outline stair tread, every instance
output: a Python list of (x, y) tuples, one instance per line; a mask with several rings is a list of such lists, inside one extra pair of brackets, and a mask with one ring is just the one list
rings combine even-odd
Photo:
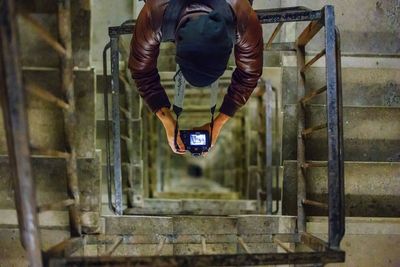
[[(385, 161), (344, 161), (345, 164), (374, 164), (381, 165), (379, 164), (396, 165), (400, 165), (400, 162), (393, 162), (389, 161), (383, 162)], [(310, 162), (321, 163), (326, 163), (329, 161), (323, 160), (314, 160)], [(284, 160), (284, 162), (292, 163), (297, 162), (297, 160)]]
[[(344, 166), (346, 207), (346, 216), (366, 216), (389, 217), (397, 217), (400, 211), (400, 197), (398, 193), (400, 189), (400, 181), (398, 177), (400, 166), (399, 162), (394, 163), (390, 162), (345, 162)], [(296, 189), (297, 165), (297, 161), (284, 161), (283, 201), (283, 213), (294, 215), (297, 211), (297, 194)], [(327, 203), (327, 194), (328, 190), (327, 183), (327, 174), (326, 167), (322, 168), (309, 168), (306, 173), (307, 199)], [(326, 211), (319, 208), (311, 207), (306, 207), (308, 215), (326, 215)]]
[(295, 229), (295, 217), (291, 216), (250, 215), (234, 216), (167, 216), (163, 217), (157, 216), (128, 216), (104, 216), (106, 228), (105, 230), (106, 234), (147, 234), (182, 235), (205, 234), (258, 234), (281, 233), (294, 233)]
[[(65, 147), (65, 135), (63, 118), (64, 118), (62, 110), (53, 104), (46, 102), (39, 98), (29, 94), (27, 97), (27, 109), (30, 137), (32, 142), (35, 146), (49, 148), (56, 150), (63, 150)], [(78, 157), (92, 157), (95, 153), (95, 137), (94, 133), (95, 117), (95, 90), (94, 69), (82, 70), (74, 71), (74, 80), (76, 103), (77, 121), (79, 125), (84, 125), (87, 127), (77, 127), (76, 137), (79, 141), (76, 147)], [(60, 73), (56, 70), (30, 69), (26, 69), (22, 71), (26, 84), (33, 83), (56, 96), (63, 99), (60, 87)], [(6, 154), (7, 150), (4, 127), (0, 127), (0, 154)], [(3, 118), (1, 115), (0, 120), (0, 125), (2, 125)]]
[[(342, 84), (343, 104), (357, 106), (391, 106), (400, 107), (400, 69), (396, 68), (342, 68)], [(295, 104), (297, 101), (297, 90), (290, 90), (297, 85), (297, 72), (295, 67), (284, 68), (283, 75), (283, 87), (284, 88), (283, 100), (285, 104)], [(325, 83), (325, 68), (319, 67), (312, 67), (306, 74), (306, 95), (309, 91), (321, 88)], [(316, 103), (321, 104), (326, 103), (326, 94), (322, 93), (311, 100), (310, 103)]]
[(177, 200), (169, 199), (145, 199), (142, 207), (127, 208), (124, 212), (125, 214), (162, 215), (187, 215), (195, 213), (200, 216), (209, 215), (225, 215), (245, 213), (255, 213), (257, 209), (256, 206), (256, 200), (232, 200), (210, 199), (181, 199)]
[[(384, 217), (380, 218), (376, 217), (345, 217), (346, 230), (346, 234), (351, 235), (355, 234), (360, 235), (400, 235), (400, 218), (388, 218)], [(308, 216), (307, 219), (307, 230), (312, 233), (316, 234), (323, 233), (327, 233), (328, 219), (327, 217), (313, 216)]]
[[(400, 108), (394, 107), (364, 107), (344, 106), (343, 112), (344, 156), (345, 160), (358, 161), (400, 161), (400, 154), (398, 150), (400, 146), (400, 120), (395, 119), (400, 117)], [(297, 105), (292, 104), (284, 106), (283, 139), (283, 159), (297, 159), (296, 151), (297, 145), (297, 127), (292, 127), (297, 124)], [(327, 160), (327, 152), (326, 129), (312, 133), (306, 141), (306, 158), (309, 160)], [(309, 105), (306, 110), (306, 127), (311, 127), (326, 122), (326, 114), (324, 105)]]
[[(224, 251), (214, 250), (219, 246), (211, 246), (212, 250), (206, 253), (202, 252), (202, 247), (190, 249), (189, 253), (182, 253), (180, 250), (177, 251), (167, 244), (162, 247), (162, 251), (159, 251), (155, 257), (158, 245), (146, 246), (143, 250), (138, 250), (134, 247), (129, 247), (125, 249), (127, 254), (119, 255), (118, 247), (113, 253), (114, 256), (100, 256), (97, 250), (97, 246), (93, 246), (89, 252), (90, 245), (85, 246), (86, 250), (85, 253), (90, 255), (86, 257), (78, 254), (71, 258), (59, 259), (50, 259), (51, 263), (55, 265), (79, 265), (81, 264), (101, 266), (114, 266), (138, 264), (145, 266), (157, 267), (174, 265), (179, 266), (260, 266), (264, 266), (280, 264), (291, 264), (294, 262), (299, 262), (306, 264), (344, 262), (345, 258), (345, 252), (338, 250), (328, 250), (324, 252), (315, 252), (303, 253), (282, 253), (275, 244), (273, 249), (264, 248), (262, 252), (248, 253), (240, 247), (229, 248), (225, 246), (218, 247)], [(179, 251), (183, 254), (173, 254)]]
[[(62, 158), (44, 157), (31, 157), (32, 175), (36, 181), (36, 194), (38, 206), (45, 204), (60, 202), (68, 198), (67, 189), (67, 177), (66, 160)], [(100, 186), (100, 166), (98, 158), (78, 158), (77, 162), (80, 191), (81, 201), (82, 205), (87, 205), (89, 210), (95, 209), (100, 207), (100, 200), (97, 204), (95, 200), (99, 200)], [(0, 209), (13, 209), (15, 206), (11, 185), (13, 181), (9, 164), (8, 156), (0, 156), (0, 173), (1, 177), (0, 188)], [(93, 202), (86, 203), (89, 199)], [(58, 208), (56, 209), (67, 210), (64, 208)]]

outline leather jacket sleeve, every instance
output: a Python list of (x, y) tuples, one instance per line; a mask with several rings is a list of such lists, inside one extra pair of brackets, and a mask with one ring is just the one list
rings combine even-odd
[[(247, 19), (242, 14), (238, 14), (244, 11), (237, 12), (238, 32), (239, 38), (234, 50), (236, 64), (236, 68), (233, 73), (231, 82), (220, 109), (220, 112), (232, 117), (237, 110), (243, 106), (247, 101), (255, 88), (262, 73), (263, 61), (263, 45), (262, 28), (257, 16), (249, 4), (247, 9), (248, 13), (244, 10), (248, 14)], [(248, 1), (240, 1), (244, 2), (248, 3)], [(243, 2), (242, 5), (247, 6)], [(246, 9), (244, 6), (240, 8)]]
[(146, 3), (140, 13), (137, 20), (132, 39), (128, 66), (141, 96), (152, 111), (156, 112), (163, 107), (171, 107), (170, 102), (166, 93), (160, 82), (160, 78), (157, 67), (157, 59), (159, 55), (159, 49), (161, 37), (159, 31), (154, 30), (154, 23), (158, 20), (153, 20), (150, 4)]

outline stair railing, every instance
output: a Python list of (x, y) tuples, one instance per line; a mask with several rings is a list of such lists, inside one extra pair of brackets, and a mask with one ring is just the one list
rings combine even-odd
[[(81, 236), (80, 202), (77, 170), (76, 139), (76, 118), (74, 88), (71, 29), (71, 13), (70, 0), (58, 0), (58, 19), (59, 41), (55, 38), (31, 15), (24, 13), (19, 13), (25, 22), (29, 23), (36, 34), (59, 54), (61, 63), (60, 67), (61, 79), (60, 89), (64, 96), (63, 100), (35, 84), (23, 85), (22, 72), (19, 49), (15, 1), (8, 0), (0, 2), (0, 31), (1, 39), (0, 76), (1, 98), (7, 138), (8, 151), (14, 182), (15, 200), (22, 245), (25, 249), (30, 266), (38, 267), (43, 265), (37, 213), (65, 207), (69, 212), (70, 230), (71, 236)], [(39, 147), (31, 143), (29, 136), (29, 128), (25, 102), (27, 92), (62, 109), (64, 117), (65, 135), (65, 151), (56, 150), (49, 148)], [(56, 203), (50, 203), (37, 206), (35, 184), (32, 175), (31, 154), (36, 154), (66, 159), (67, 177), (67, 191), (69, 198)]]
[[(319, 10), (311, 10), (302, 6), (265, 10), (256, 10), (261, 24), (279, 23), (266, 44), (265, 50), (280, 51), (296, 51), (298, 64), (298, 91), (299, 105), (297, 147), (298, 166), (297, 170), (298, 178), (298, 196), (297, 200), (298, 212), (298, 232), (306, 232), (306, 221), (305, 206), (310, 205), (329, 208), (329, 245), (333, 248), (338, 248), (344, 233), (344, 188), (343, 155), (342, 118), (340, 47), (340, 38), (339, 31), (335, 25), (334, 7), (329, 5)], [(114, 171), (115, 203), (113, 208), (117, 214), (122, 214), (122, 195), (121, 158), (119, 114), (119, 62), (118, 41), (119, 35), (131, 34), (133, 30), (133, 22), (124, 24), (119, 27), (109, 27), (110, 44), (106, 47), (111, 49), (112, 103), (113, 139), (114, 155)], [(328, 160), (327, 167), (329, 198), (329, 204), (320, 203), (306, 198), (306, 188), (305, 173), (308, 168), (322, 167), (326, 165), (305, 161), (305, 141), (313, 132), (327, 128), (328, 132)], [(327, 103), (326, 107), (327, 117), (326, 123), (305, 129), (305, 116), (304, 111), (305, 103), (326, 91)], [(305, 96), (305, 72), (323, 55), (326, 59), (326, 85)], [(272, 43), (285, 22), (298, 22), (300, 21), (310, 21), (310, 23), (300, 35), (294, 43)], [(309, 42), (324, 26), (325, 30), (325, 48), (306, 64), (305, 59), (305, 47)], [(109, 201), (112, 198), (109, 187)], [(266, 203), (269, 208), (271, 203)]]
[[(105, 121), (106, 143), (106, 171), (108, 194), (108, 202), (110, 210), (114, 212), (117, 215), (123, 215), (123, 209), (122, 171), (121, 146), (120, 112), (125, 110), (120, 105), (120, 88), (119, 84), (120, 80), (119, 59), (119, 39), (120, 35), (132, 34), (134, 27), (134, 20), (128, 20), (116, 27), (109, 27), (109, 34), (110, 40), (106, 45), (103, 51), (103, 76), (105, 81), (104, 96), (104, 109)], [(110, 50), (111, 74), (111, 100), (112, 104), (111, 111), (112, 133), (110, 137), (109, 116), (109, 102), (108, 98), (109, 90), (107, 75), (107, 51)], [(113, 154), (111, 159), (111, 139), (112, 141)], [(129, 143), (131, 136), (124, 139)], [(128, 117), (132, 113), (128, 111), (129, 112)]]
[[(334, 7), (327, 5), (323, 9), (314, 11), (302, 8), (290, 9), (286, 12), (258, 11), (261, 23), (278, 23), (266, 45), (266, 50), (280, 51), (285, 50), (296, 51), (298, 70), (298, 86), (297, 90), (299, 102), (298, 115), (297, 148), (297, 214), (298, 218), (297, 225), (299, 233), (306, 232), (306, 219), (305, 206), (314, 206), (328, 209), (329, 223), (329, 246), (336, 249), (340, 247), (340, 242), (344, 235), (345, 228), (344, 213), (344, 184), (343, 145), (341, 69), (340, 35), (335, 23)], [(306, 172), (308, 168), (327, 167), (329, 199), (328, 204), (308, 199), (306, 193)], [(315, 132), (327, 128), (328, 138), (328, 160), (326, 164), (307, 161), (305, 157), (305, 140)], [(307, 102), (326, 91), (326, 106), (327, 122), (305, 129), (305, 108)], [(322, 88), (306, 93), (305, 73), (315, 62), (325, 55), (326, 83)], [(294, 43), (272, 43), (281, 28), (284, 22), (293, 22), (295, 21), (311, 21)], [(325, 48), (314, 56), (310, 61), (305, 62), (305, 47), (311, 40), (324, 26), (325, 30)]]
[[(186, 259), (184, 255), (175, 257), (182, 262), (206, 260), (212, 263), (204, 266), (219, 265), (232, 265), (232, 263), (254, 264), (267, 263), (287, 263), (338, 262), (344, 260), (344, 253), (338, 250), (344, 231), (344, 193), (341, 83), (340, 66), (340, 36), (335, 26), (333, 7), (328, 5), (321, 10), (314, 11), (302, 8), (276, 10), (272, 11), (265, 10), (257, 11), (261, 23), (279, 23), (275, 33), (279, 30), (282, 22), (312, 21), (295, 43), (274, 44), (271, 38), (267, 49), (277, 50), (288, 49), (297, 51), (299, 70), (299, 110), (302, 110), (303, 102), (312, 95), (305, 95), (305, 70), (324, 54), (326, 58), (326, 87), (311, 93), (316, 95), (326, 91), (327, 95), (328, 163), (329, 207), (329, 247), (319, 240), (306, 233), (304, 205), (318, 202), (306, 199), (304, 171), (308, 168), (321, 166), (312, 162), (305, 161), (304, 150), (304, 137), (324, 127), (318, 126), (307, 129), (304, 128), (304, 113), (300, 112), (299, 120), (298, 153), (299, 193), (298, 202), (298, 228), (300, 235), (292, 237), (286, 241), (293, 243), (300, 241), (306, 243), (318, 252), (296, 253), (278, 254), (230, 255), (217, 257), (212, 255), (191, 256)], [(31, 266), (42, 266), (38, 228), (35, 190), (31, 172), (29, 138), (26, 110), (24, 104), (24, 88), (19, 60), (16, 22), (15, 17), (14, 0), (0, 1), (0, 17), (1, 50), (0, 79), (2, 98), (2, 104), (6, 124), (8, 145), (15, 184), (15, 195), (22, 243), (26, 249)], [(61, 44), (53, 40), (40, 26), (37, 30), (42, 38), (61, 54), (63, 79), (62, 87), (66, 95), (66, 101), (38, 90), (32, 90), (36, 95), (65, 109), (65, 122), (68, 128), (67, 139), (69, 146), (66, 151), (40, 150), (46, 154), (56, 155), (67, 158), (68, 174), (68, 191), (70, 198), (58, 204), (70, 207), (71, 232), (80, 235), (79, 208), (79, 191), (77, 186), (76, 163), (73, 134), (74, 130), (74, 112), (70, 16), (69, 0), (60, 0), (59, 5), (60, 33)], [(120, 109), (117, 100), (119, 91), (118, 48), (115, 36), (132, 33), (133, 25), (125, 25), (117, 29), (110, 28), (112, 69), (113, 112), (114, 145), (119, 145), (119, 154), (114, 151), (114, 159), (120, 164), (114, 165), (114, 178), (116, 194), (116, 206), (118, 214), (122, 214), (122, 193), (120, 156), (120, 149), (118, 129), (120, 121), (119, 116)], [(325, 49), (312, 60), (305, 64), (305, 44), (325, 25)], [(61, 243), (52, 249), (52, 255), (71, 256), (76, 249), (83, 244), (82, 238), (74, 238)], [(148, 258), (149, 266), (155, 266), (152, 262), (155, 258)], [(281, 239), (278, 243), (283, 248)], [(68, 259), (61, 259), (65, 264)], [(163, 260), (171, 260), (164, 256)], [(326, 205), (320, 202), (320, 206)]]

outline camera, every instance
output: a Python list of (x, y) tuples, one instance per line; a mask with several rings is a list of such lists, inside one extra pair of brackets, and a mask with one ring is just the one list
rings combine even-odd
[(181, 130), (180, 132), (180, 136), (185, 146), (186, 150), (190, 152), (193, 156), (199, 156), (203, 153), (208, 151), (210, 147), (210, 138), (209, 131), (205, 130)]

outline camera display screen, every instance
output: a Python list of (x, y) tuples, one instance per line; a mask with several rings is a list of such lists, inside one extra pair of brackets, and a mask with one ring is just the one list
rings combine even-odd
[(191, 134), (190, 137), (190, 145), (201, 146), (203, 146), (207, 144), (206, 139), (206, 135), (204, 134)]
[(210, 147), (210, 139), (209, 132), (206, 130), (180, 130), (180, 135), (183, 142), (185, 146), (186, 151), (188, 151), (194, 156), (199, 156), (203, 154), (201, 153), (207, 152)]

